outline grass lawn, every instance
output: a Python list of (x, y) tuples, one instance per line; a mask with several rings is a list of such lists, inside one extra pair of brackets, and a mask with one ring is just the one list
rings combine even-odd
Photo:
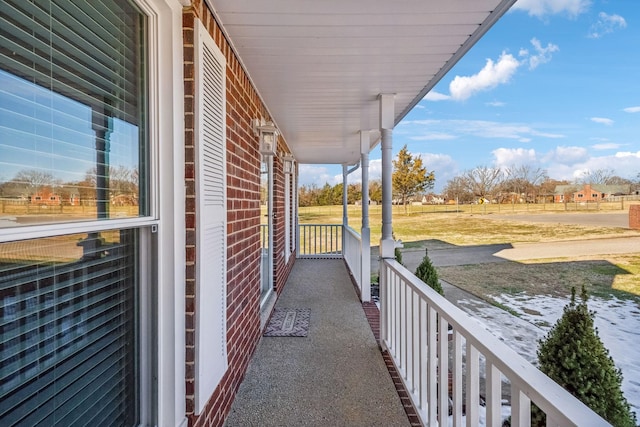
[[(580, 225), (565, 225), (538, 223), (527, 223), (503, 220), (495, 220), (487, 221), (487, 217), (480, 213), (460, 212), (431, 212), (428, 208), (424, 211), (421, 206), (409, 206), (409, 213), (405, 214), (402, 206), (393, 206), (393, 229), (395, 238), (409, 244), (416, 241), (434, 239), (457, 245), (472, 245), (506, 243), (536, 242), (584, 239), (596, 237), (610, 237), (628, 235), (640, 235), (637, 231), (620, 228), (602, 227), (592, 227)], [(298, 221), (302, 224), (342, 224), (342, 206), (322, 206), (319, 207), (300, 208)], [(371, 243), (375, 244), (380, 240), (381, 206), (370, 206)], [(361, 208), (357, 206), (348, 206), (349, 225), (358, 231), (361, 226)], [(476, 212), (480, 209), (476, 206)]]
[[(439, 267), (438, 271), (441, 278), (489, 301), (492, 294), (525, 292), (531, 294), (568, 295), (572, 286), (579, 288), (584, 284), (591, 294), (602, 296), (610, 295), (622, 298), (640, 296), (640, 247), (637, 253), (597, 257), (569, 257), (558, 259), (550, 259), (448, 267)], [(640, 235), (639, 231), (612, 227), (599, 227), (571, 224), (536, 223), (501, 220), (487, 220), (476, 205), (476, 212), (433, 212), (428, 207), (410, 206), (407, 215), (402, 207), (393, 206), (393, 228), (395, 238), (403, 241), (405, 248), (418, 247), (423, 240), (436, 240), (455, 245), (476, 245), (531, 242), (545, 242)], [(342, 223), (342, 206), (326, 206), (300, 209), (300, 223), (337, 224)], [(381, 206), (370, 206), (371, 242), (375, 245), (380, 238)], [(348, 206), (349, 225), (357, 230), (361, 223), (361, 207)]]

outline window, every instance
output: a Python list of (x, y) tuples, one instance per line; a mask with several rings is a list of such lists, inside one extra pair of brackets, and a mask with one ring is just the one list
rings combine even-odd
[[(147, 228), (130, 226), (131, 219), (150, 215), (150, 187), (147, 88), (147, 18), (132, 0), (45, 0), (41, 1), (5, 0), (0, 13), (0, 198), (17, 202), (4, 205), (9, 218), (0, 221), (0, 295), (0, 426), (44, 425), (96, 425), (135, 426), (148, 419), (149, 379), (149, 333), (140, 327), (150, 323), (147, 296), (153, 294), (148, 281), (151, 245)], [(24, 227), (30, 235), (17, 237), (15, 227)], [(28, 208), (33, 202), (44, 209)]]
[(131, 426), (137, 424), (138, 388), (136, 383), (138, 362), (136, 339), (138, 335), (136, 316), (138, 308), (138, 279), (137, 274), (138, 230), (116, 230), (107, 232), (60, 236), (0, 244), (0, 303), (0, 360), (0, 426), (23, 425), (103, 425)]
[[(64, 208), (56, 218), (46, 215), (33, 215), (27, 203), (11, 205), (8, 213), (12, 219), (3, 221), (0, 227), (11, 227), (26, 223), (134, 217), (148, 215), (146, 171), (145, 118), (144, 49), (145, 19), (128, 0), (105, 0), (86, 2), (63, 0), (36, 2), (12, 0), (3, 2), (0, 29), (0, 171), (0, 197), (8, 199), (27, 199), (36, 193), (79, 194), (80, 206)], [(113, 197), (119, 197), (120, 204), (113, 203)]]

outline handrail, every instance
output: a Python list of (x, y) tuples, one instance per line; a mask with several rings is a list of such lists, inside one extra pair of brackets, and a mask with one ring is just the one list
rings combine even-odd
[(343, 228), (342, 224), (299, 224), (298, 228), (299, 234), (297, 253), (297, 258), (342, 258), (343, 254), (342, 249), (342, 244)]
[(359, 233), (352, 228), (348, 226), (344, 228), (344, 258), (353, 276), (357, 286), (362, 291), (363, 278), (361, 273), (362, 269), (362, 259), (363, 255), (362, 246), (362, 239)]
[[(578, 426), (609, 426), (606, 421), (544, 374), (496, 337), (488, 332), (465, 313), (425, 284), (394, 259), (383, 259), (380, 264), (381, 344), (390, 354), (411, 399), (424, 425), (448, 425), (448, 414), (451, 409), (454, 426), (462, 426), (463, 402), (466, 409), (467, 425), (477, 425), (479, 420), (480, 388), (483, 383), (486, 397), (486, 425), (501, 425), (502, 376), (510, 383), (511, 397), (511, 426), (530, 426), (530, 403), (535, 403), (547, 416), (547, 425)], [(484, 358), (484, 372), (481, 371), (480, 357)], [(445, 376), (442, 372), (451, 373)], [(439, 339), (446, 336), (447, 340)]]

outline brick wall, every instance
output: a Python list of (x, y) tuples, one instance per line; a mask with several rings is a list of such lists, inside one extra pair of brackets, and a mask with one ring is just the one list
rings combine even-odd
[(634, 229), (640, 230), (640, 205), (630, 205), (629, 208), (629, 228)]
[[(186, 392), (185, 408), (190, 426), (215, 426), (223, 423), (261, 334), (259, 301), (260, 293), (260, 156), (257, 140), (252, 131), (251, 118), (271, 118), (203, 0), (194, 0), (192, 7), (183, 9), (185, 116), (185, 164), (187, 242), (186, 289)], [(227, 162), (227, 344), (229, 368), (200, 416), (194, 414), (194, 401), (195, 378), (194, 365), (195, 321), (195, 266), (196, 238), (194, 122), (194, 30), (197, 20), (201, 20), (226, 58), (227, 64), (226, 102)], [(275, 238), (274, 266), (277, 272), (274, 276), (274, 287), (281, 292), (294, 260), (284, 267), (284, 218), (283, 179), (283, 163), (277, 156), (274, 160), (274, 203), (278, 216), (274, 224)], [(280, 137), (279, 150), (288, 150), (284, 141)]]

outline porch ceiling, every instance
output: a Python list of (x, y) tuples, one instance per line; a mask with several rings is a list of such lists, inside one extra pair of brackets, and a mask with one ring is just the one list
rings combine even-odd
[(299, 163), (356, 163), (360, 157), (359, 130), (374, 130), (371, 146), (377, 144), (379, 121), (378, 93), (395, 93), (395, 118), (396, 124), (408, 113), (474, 43), (505, 13), (516, 0), (268, 0), (206, 0), (213, 8), (223, 28)]

